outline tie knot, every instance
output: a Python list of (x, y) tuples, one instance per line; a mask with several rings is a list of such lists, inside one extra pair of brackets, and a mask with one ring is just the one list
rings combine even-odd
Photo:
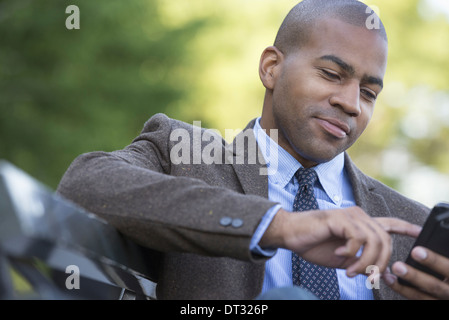
[(296, 178), (297, 178), (300, 185), (309, 185), (313, 186), (317, 179), (318, 179), (317, 174), (315, 170), (310, 168), (300, 168), (295, 174)]

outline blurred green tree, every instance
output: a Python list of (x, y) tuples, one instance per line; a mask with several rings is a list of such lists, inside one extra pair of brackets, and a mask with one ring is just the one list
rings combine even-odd
[[(70, 162), (80, 153), (95, 150), (114, 150), (130, 143), (131, 139), (137, 135), (146, 119), (156, 112), (167, 112), (176, 117), (176, 105), (191, 89), (189, 77), (189, 53), (186, 49), (192, 37), (207, 24), (207, 19), (197, 19), (178, 27), (166, 24), (161, 18), (157, 1), (134, 0), (125, 2), (118, 0), (74, 1), (48, 0), (44, 1), (6, 0), (0, 2), (0, 157), (13, 163), (54, 188)], [(80, 29), (68, 30), (64, 24), (69, 15), (64, 12), (69, 4), (77, 5), (80, 10)]]

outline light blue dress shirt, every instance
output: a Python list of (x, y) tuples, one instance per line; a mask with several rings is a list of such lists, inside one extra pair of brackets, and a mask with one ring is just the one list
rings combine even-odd
[[(284, 249), (278, 249), (274, 251), (264, 250), (257, 245), (276, 213), (281, 207), (288, 211), (293, 211), (293, 202), (299, 186), (298, 182), (294, 174), (302, 165), (292, 156), (267, 135), (261, 127), (260, 128), (260, 118), (256, 121), (254, 132), (262, 154), (266, 161), (268, 169), (274, 170), (268, 176), (268, 195), (269, 199), (280, 204), (273, 207), (267, 212), (252, 238), (251, 249), (253, 253), (272, 256), (266, 263), (265, 277), (262, 292), (278, 287), (292, 286), (292, 274), (291, 251)], [(350, 182), (344, 169), (344, 154), (342, 153), (330, 161), (320, 164), (314, 168), (317, 173), (319, 181), (313, 189), (320, 209), (331, 209), (351, 207), (355, 205), (354, 199)], [(361, 275), (351, 278), (347, 277), (344, 269), (337, 269), (337, 275), (339, 284), (341, 300), (368, 300), (373, 299), (372, 290), (365, 285), (367, 276)], [(277, 163), (269, 163), (274, 158)], [(276, 153), (277, 157), (270, 156)]]

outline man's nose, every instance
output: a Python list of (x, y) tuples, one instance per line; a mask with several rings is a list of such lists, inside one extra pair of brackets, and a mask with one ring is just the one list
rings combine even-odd
[(352, 82), (339, 87), (338, 91), (334, 92), (334, 93), (330, 98), (330, 103), (332, 106), (339, 107), (346, 113), (350, 115), (355, 117), (359, 116), (361, 112), (360, 101), (360, 88), (358, 84), (354, 82)]

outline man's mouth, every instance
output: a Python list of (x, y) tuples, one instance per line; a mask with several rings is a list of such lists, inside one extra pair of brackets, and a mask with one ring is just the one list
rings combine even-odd
[(322, 118), (315, 118), (320, 126), (326, 131), (330, 134), (336, 137), (341, 139), (346, 137), (350, 132), (350, 130), (349, 126), (345, 123), (337, 119), (333, 118), (326, 118), (320, 117)]

